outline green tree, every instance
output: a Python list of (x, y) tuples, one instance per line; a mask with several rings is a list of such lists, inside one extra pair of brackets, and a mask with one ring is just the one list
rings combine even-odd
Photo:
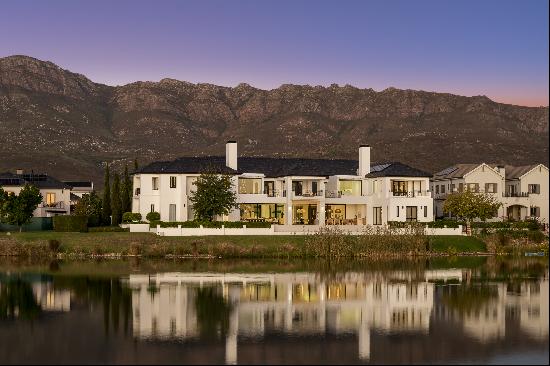
[(100, 226), (102, 222), (102, 200), (94, 190), (89, 194), (84, 194), (75, 206), (74, 215), (81, 216), (88, 216), (88, 226)]
[(104, 184), (103, 199), (102, 216), (103, 224), (107, 225), (111, 225), (111, 217), (112, 213), (111, 204), (110, 181), (110, 175), (109, 166), (107, 163), (105, 169)]
[(502, 204), (496, 200), (494, 196), (487, 194), (465, 191), (449, 194), (444, 203), (443, 210), (446, 213), (450, 213), (458, 218), (466, 221), (467, 226), (467, 230), (469, 233), (472, 221), (477, 218), (484, 221), (497, 215), (498, 209)]
[(225, 215), (229, 214), (230, 210), (239, 206), (236, 203), (236, 195), (229, 175), (207, 172), (201, 174), (193, 184), (197, 187), (190, 199), (193, 204), (193, 208), (197, 219), (202, 220), (212, 221), (216, 215)]
[(0, 187), (0, 222), (4, 222), (3, 221), (7, 213), (6, 209), (8, 198), (8, 193), (5, 191)]
[(128, 171), (128, 167), (126, 164), (125, 168), (123, 178), (121, 185), (122, 185), (121, 194), (121, 200), (122, 212), (132, 212), (132, 182), (129, 175)]
[(112, 197), (111, 206), (112, 204), (112, 225), (117, 225), (121, 224), (123, 211), (122, 210), (120, 179), (119, 173), (115, 173), (114, 178), (111, 197)]
[(4, 193), (0, 199), (3, 201), (2, 206), (1, 213), (3, 221), (9, 224), (18, 226), (21, 233), (22, 229), (22, 226), (30, 222), (30, 221), (33, 216), (33, 212), (42, 201), (42, 196), (38, 188), (32, 185), (26, 184), (20, 191), (19, 195), (10, 194), (6, 197)]

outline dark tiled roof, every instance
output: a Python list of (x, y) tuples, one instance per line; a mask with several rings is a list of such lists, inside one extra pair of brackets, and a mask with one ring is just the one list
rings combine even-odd
[(64, 181), (62, 182), (74, 188), (76, 187), (83, 188), (92, 188), (93, 184), (91, 181)]
[(35, 186), (40, 189), (70, 189), (70, 186), (52, 177), (45, 174), (22, 174), (2, 173), (0, 176), (0, 186), (21, 186), (27, 184), (31, 184)]
[(444, 169), (439, 172), (435, 173), (433, 178), (437, 180), (442, 179), (461, 178), (465, 175), (473, 170), (483, 163), (478, 164), (456, 164)]
[[(209, 157), (183, 157), (173, 161), (157, 162), (152, 163), (140, 169), (137, 173), (177, 173), (198, 174), (211, 167), (217, 171), (230, 174), (257, 173), (263, 174), (267, 177), (300, 176), (318, 176), (345, 175), (357, 175), (358, 160), (334, 159), (313, 159), (291, 158), (245, 157), (238, 157), (238, 171), (225, 167), (225, 157), (217, 156)], [(386, 168), (378, 172), (366, 176), (399, 176), (428, 177), (432, 175), (399, 163), (389, 163)]]
[(213, 171), (218, 173), (237, 174), (237, 171), (229, 168), (225, 165), (225, 157), (217, 156), (205, 156), (201, 157), (182, 157), (172, 161), (166, 161), (154, 162), (138, 170), (137, 173), (182, 173), (195, 174), (207, 171)]
[(239, 173), (262, 173), (268, 177), (299, 176), (319, 176), (342, 175), (356, 175), (358, 165), (358, 161), (354, 160), (334, 159), (316, 159), (284, 158), (249, 157), (243, 157), (238, 159), (238, 167)]
[[(367, 178), (380, 177), (431, 177), (431, 174), (426, 172), (409, 166), (399, 162), (390, 162), (384, 164), (380, 163), (375, 165), (371, 164), (371, 173), (366, 175)], [(376, 169), (375, 166), (380, 166), (382, 169)]]

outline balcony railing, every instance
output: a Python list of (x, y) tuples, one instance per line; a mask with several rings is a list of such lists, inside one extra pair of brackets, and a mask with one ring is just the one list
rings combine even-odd
[(391, 194), (396, 197), (411, 197), (409, 198), (417, 197), (421, 197), (430, 196), (430, 191), (426, 190), (416, 190), (414, 191), (390, 191)]
[(300, 197), (320, 197), (324, 195), (324, 194), (323, 190), (313, 191), (304, 190), (304, 191), (296, 193), (294, 190), (292, 192), (293, 196)]
[(347, 191), (341, 191), (327, 190), (325, 196), (327, 198), (332, 198), (351, 197), (359, 197), (363, 195)]
[(504, 192), (503, 195), (503, 197), (529, 197), (529, 193), (527, 192)]
[(60, 202), (43, 203), (40, 205), (38, 206), (40, 207), (48, 209), (65, 209), (65, 206), (63, 201), (58, 201)]

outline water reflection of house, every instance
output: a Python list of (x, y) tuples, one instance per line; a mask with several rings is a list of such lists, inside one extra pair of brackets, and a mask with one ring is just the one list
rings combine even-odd
[(220, 287), (220, 292), (233, 307), (229, 321), (229, 330), (226, 340), (226, 362), (236, 363), (237, 349), (237, 335), (253, 337), (262, 336), (268, 332), (282, 332), (294, 334), (353, 333), (358, 335), (359, 357), (370, 358), (370, 329), (387, 332), (419, 331), (427, 333), (433, 302), (434, 284), (424, 281), (404, 281), (399, 275), (382, 277), (374, 279), (368, 274), (353, 273), (334, 279), (324, 279), (315, 274), (304, 273), (292, 274), (226, 274), (220, 275), (193, 273), (167, 273), (152, 276), (144, 275), (131, 275), (128, 281), (133, 290), (132, 300), (135, 337), (143, 338), (154, 337), (160, 338), (173, 337), (190, 338), (198, 335), (198, 322), (194, 303), (195, 287), (214, 284)]
[(453, 319), (461, 323), (466, 333), (482, 342), (487, 342), (506, 337), (506, 322), (515, 322), (519, 324), (520, 328), (533, 337), (541, 339), (548, 336), (549, 322), (548, 314), (549, 308), (549, 293), (548, 272), (543, 279), (538, 281), (523, 282), (514, 284), (500, 283), (494, 283), (479, 285), (493, 291), (494, 296), (478, 306), (463, 310), (453, 309), (440, 305), (436, 306), (434, 313), (437, 318)]
[(69, 290), (59, 290), (54, 288), (52, 282), (34, 282), (32, 285), (33, 292), (35, 296), (37, 302), (40, 306), (42, 310), (47, 311), (60, 311), (65, 312), (70, 311), (71, 301), (71, 294)]

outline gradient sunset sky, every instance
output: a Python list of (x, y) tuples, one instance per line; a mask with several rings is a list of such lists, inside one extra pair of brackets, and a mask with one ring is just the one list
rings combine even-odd
[(1, 1), (0, 6), (0, 57), (22, 54), (53, 62), (66, 69), (83, 74), (96, 82), (115, 85), (141, 80), (157, 81), (166, 77), (189, 81), (231, 86), (244, 82), (261, 89), (273, 89), (285, 83), (318, 85), (347, 84), (379, 91), (389, 87), (444, 92), (470, 96), (483, 95), (500, 102), (531, 106), (548, 106), (549, 60), (548, 0), (504, 0), (346, 1), (95, 1)]

